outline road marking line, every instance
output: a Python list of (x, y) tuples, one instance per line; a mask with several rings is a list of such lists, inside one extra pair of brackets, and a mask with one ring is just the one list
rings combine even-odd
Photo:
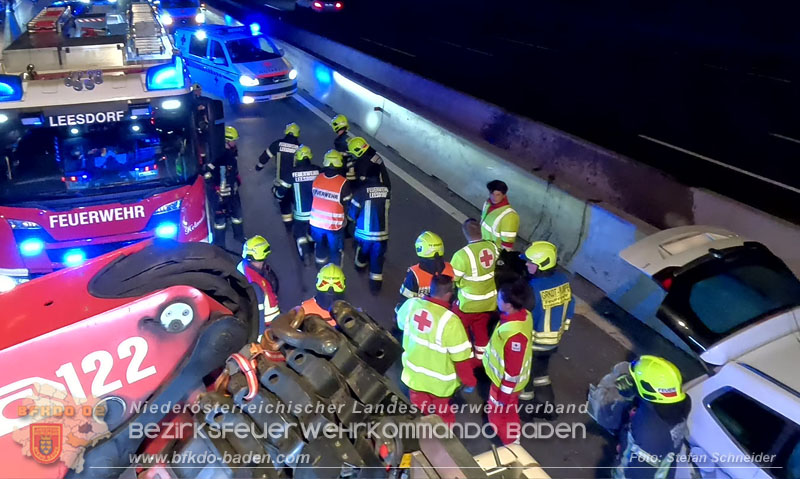
[(493, 54), (476, 49), (462, 45), (449, 41), (437, 38), (436, 40), (446, 45), (470, 51), (487, 56), (493, 56)]
[(746, 75), (756, 77), (763, 78), (775, 81), (789, 84), (793, 82), (792, 81), (787, 79), (766, 75), (755, 73), (750, 72)]
[[(445, 199), (417, 180), (397, 165), (383, 156), (387, 169), (458, 222), (463, 223), (468, 217)], [(593, 310), (587, 302), (579, 299), (576, 305), (576, 311), (591, 322), (624, 348), (629, 351), (633, 351), (633, 345), (621, 330), (606, 320), (599, 314)], [(332, 118), (326, 114), (299, 94), (292, 97), (301, 104), (328, 124)], [(347, 136), (352, 136), (349, 132)]]
[(551, 51), (554, 49), (540, 45), (534, 44), (529, 43), (518, 40), (513, 39), (504, 37), (497, 37), (500, 39), (509, 42), (526, 46), (532, 48), (549, 51)]
[(751, 172), (722, 162), (702, 155), (683, 148), (645, 135), (639, 134), (638, 136), (641, 138), (652, 142), (706, 161), (742, 174), (796, 193), (800, 193), (800, 189), (777, 181)]
[(414, 58), (417, 56), (415, 55), (396, 48), (378, 42), (364, 37), (360, 37), (360, 39), (391, 50), (404, 55)]
[[(400, 178), (411, 187), (420, 193), (446, 213), (460, 223), (463, 223), (468, 217), (442, 197), (420, 182), (384, 156), (382, 156), (388, 170)], [(320, 110), (300, 95), (295, 95), (292, 97), (325, 122), (329, 124), (332, 118)]]
[(775, 133), (768, 133), (772, 136), (778, 138), (795, 143), (800, 144), (800, 140), (790, 137)]

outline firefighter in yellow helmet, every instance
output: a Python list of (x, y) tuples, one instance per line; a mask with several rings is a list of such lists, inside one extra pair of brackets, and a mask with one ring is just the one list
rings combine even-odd
[(256, 285), (255, 289), (259, 300), (259, 310), (263, 317), (260, 329), (260, 334), (264, 333), (264, 327), (269, 325), (273, 319), (280, 314), (277, 297), (279, 283), (276, 275), (266, 261), (267, 257), (271, 254), (271, 247), (268, 241), (261, 235), (257, 235), (250, 238), (244, 243), (242, 253), (242, 260), (237, 267), (238, 271), (246, 277), (250, 283)]
[(618, 465), (611, 473), (614, 478), (637, 478), (657, 479), (675, 477), (675, 458), (686, 454), (686, 440), (688, 436), (687, 418), (691, 408), (691, 402), (682, 389), (682, 375), (674, 364), (664, 358), (644, 354), (632, 363), (623, 362), (616, 365), (613, 371), (604, 377), (597, 386), (591, 385), (589, 395), (589, 413), (601, 426), (618, 435), (620, 442), (618, 449)]
[(395, 309), (396, 312), (407, 299), (426, 296), (430, 291), (431, 280), (434, 276), (442, 274), (454, 278), (454, 272), (450, 263), (444, 260), (445, 249), (442, 238), (436, 233), (429, 231), (423, 231), (417, 238), (415, 242), (415, 251), (420, 261), (408, 268), (405, 279), (400, 289), (400, 299)]
[(346, 169), (346, 177), (348, 181), (353, 182), (356, 180), (354, 164), (354, 158), (349, 153), (347, 144), (349, 128), (349, 122), (346, 116), (342, 114), (337, 114), (331, 121), (331, 126), (336, 135), (334, 142), (334, 149), (338, 151), (342, 154), (345, 161)]
[[(538, 403), (555, 405), (554, 393), (548, 370), (551, 357), (556, 353), (562, 336), (569, 328), (575, 309), (575, 299), (572, 294), (569, 280), (565, 274), (557, 269), (557, 247), (548, 241), (538, 241), (531, 244), (525, 251), (523, 257), (526, 261), (531, 289), (532, 289), (535, 303), (532, 310), (534, 328), (533, 341), (533, 377), (520, 397), (521, 400), (534, 400)], [(553, 419), (556, 415), (552, 412), (543, 412), (538, 415), (547, 419)]]
[(291, 200), (293, 218), (292, 231), (300, 258), (306, 265), (310, 265), (313, 260), (312, 250), (313, 241), (310, 235), (310, 228), (309, 223), (313, 198), (313, 183), (320, 173), (320, 168), (312, 163), (313, 155), (310, 147), (301, 144), (295, 153), (294, 164), (291, 171), (290, 180), (290, 187), (279, 186), (276, 191), (276, 196), (281, 200), (287, 195)]
[(335, 327), (336, 323), (331, 314), (330, 310), (335, 301), (344, 299), (344, 295), (346, 288), (346, 281), (344, 273), (340, 266), (333, 264), (327, 264), (320, 269), (317, 275), (316, 288), (316, 295), (300, 304), (305, 315), (311, 314), (319, 316), (327, 321), (331, 326)]
[(241, 183), (238, 168), (238, 151), (236, 143), (240, 135), (234, 126), (225, 126), (225, 148), (223, 154), (208, 163), (205, 176), (216, 194), (210, 196), (213, 202), (214, 220), (214, 232), (213, 239), (215, 244), (225, 247), (227, 223), (230, 219), (235, 241), (243, 242), (244, 238), (241, 201), (238, 190)]
[(299, 138), (300, 128), (294, 121), (285, 126), (283, 137), (276, 140), (261, 154), (256, 165), (256, 171), (261, 171), (270, 159), (275, 159), (276, 171), (272, 189), (273, 194), (278, 201), (282, 220), (287, 231), (291, 231), (292, 220), (293, 220), (291, 200), (289, 195), (278, 197), (278, 189), (282, 187), (287, 189), (291, 188), (292, 168), (294, 164), (294, 156), (300, 144)]
[(356, 182), (363, 182), (368, 178), (377, 178), (380, 183), (391, 188), (389, 176), (384, 161), (374, 148), (369, 145), (363, 137), (355, 137), (347, 140), (348, 151), (353, 158), (355, 171)]

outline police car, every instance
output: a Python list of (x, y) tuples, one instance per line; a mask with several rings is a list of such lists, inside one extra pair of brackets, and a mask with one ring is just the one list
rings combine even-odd
[(233, 109), (240, 105), (280, 99), (290, 96), (297, 91), (297, 72), (272, 40), (261, 34), (259, 26), (255, 23), (249, 26), (235, 26), (209, 25), (202, 27), (177, 28), (174, 33), (175, 43), (185, 61), (192, 80), (202, 85), (204, 92), (224, 98)]
[(701, 226), (686, 226), (666, 230), (645, 238), (622, 251), (621, 257), (660, 284), (665, 294), (657, 314), (702, 360), (708, 373), (685, 384), (685, 391), (693, 401), (689, 419), (691, 459), (705, 477), (756, 478), (800, 478), (800, 312), (800, 282), (784, 263), (761, 244), (749, 241), (724, 229)]

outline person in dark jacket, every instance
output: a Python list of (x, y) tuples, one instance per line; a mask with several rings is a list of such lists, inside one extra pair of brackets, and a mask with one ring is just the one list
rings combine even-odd
[(391, 188), (389, 176), (384, 162), (381, 156), (362, 137), (356, 137), (347, 140), (348, 151), (355, 161), (355, 170), (356, 182), (363, 182), (369, 177), (376, 177), (380, 183)]
[(383, 283), (383, 268), (389, 237), (389, 225), (390, 191), (389, 187), (384, 185), (375, 177), (367, 177), (355, 191), (348, 210), (349, 227), (353, 228), (356, 245), (356, 252), (354, 260), (356, 269), (362, 271), (369, 265), (369, 280), (370, 290), (374, 295), (379, 292)]
[(288, 188), (282, 185), (277, 188), (276, 195), (281, 199), (286, 196), (290, 197), (292, 206), (293, 222), (292, 230), (300, 258), (306, 265), (310, 265), (313, 260), (312, 249), (313, 240), (310, 234), (309, 223), (313, 198), (313, 183), (320, 173), (320, 168), (311, 162), (313, 156), (310, 148), (305, 145), (300, 145), (295, 154), (294, 166), (291, 171), (290, 184)]
[(276, 170), (275, 178), (273, 182), (272, 192), (278, 201), (282, 220), (287, 231), (291, 231), (293, 217), (291, 200), (289, 196), (278, 197), (278, 187), (290, 188), (291, 174), (292, 168), (294, 164), (294, 156), (300, 144), (299, 140), (300, 128), (296, 123), (290, 123), (286, 125), (284, 132), (284, 137), (274, 141), (260, 156), (256, 165), (256, 171), (261, 171), (271, 158), (275, 158)]
[(212, 196), (214, 202), (213, 209), (215, 213), (213, 243), (225, 247), (225, 233), (229, 219), (231, 223), (235, 241), (244, 242), (244, 237), (241, 200), (239, 194), (238, 189), (241, 184), (238, 168), (238, 151), (236, 143), (239, 137), (238, 131), (233, 126), (225, 126), (225, 147), (224, 154), (217, 158), (212, 162), (206, 164), (206, 173), (216, 194)]
[(348, 139), (349, 123), (347, 117), (341, 114), (337, 114), (331, 121), (331, 125), (336, 135), (334, 142), (334, 149), (340, 152), (344, 158), (347, 172), (346, 175), (347, 180), (354, 186), (356, 181), (355, 166), (355, 158), (349, 154), (347, 143)]

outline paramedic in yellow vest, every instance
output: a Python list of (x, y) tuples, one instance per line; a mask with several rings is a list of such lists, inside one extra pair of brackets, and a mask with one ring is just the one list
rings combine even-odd
[(532, 338), (533, 322), (530, 312), (525, 309), (530, 293), (529, 286), (522, 281), (503, 285), (498, 293), (497, 302), (500, 313), (500, 321), (493, 333), (483, 359), (484, 370), (492, 383), (488, 400), (488, 420), (496, 428), (498, 436), (504, 444), (519, 443), (520, 418), (517, 408), (520, 394), (530, 379), (532, 352), (530, 346)]
[(434, 413), (439, 415), (446, 424), (455, 423), (455, 414), (450, 405), (450, 399), (462, 384), (466, 393), (473, 393), (477, 382), (473, 372), (472, 357), (472, 348), (463, 326), (455, 314), (448, 309), (453, 293), (452, 278), (442, 275), (432, 278), (430, 295), (408, 299), (400, 308), (397, 315), (397, 326), (403, 332), (402, 381), (410, 388), (410, 401), (424, 414)]
[(488, 325), (491, 315), (497, 309), (496, 296), (496, 286), (494, 278), (495, 267), (499, 254), (498, 248), (493, 242), (481, 239), (481, 228), (479, 223), (474, 217), (466, 220), (462, 226), (462, 230), (467, 240), (468, 244), (455, 253), (450, 261), (454, 274), (454, 282), (458, 289), (458, 300), (453, 306), (453, 310), (459, 317), (472, 339), (476, 358), (480, 360), (489, 341)]
[[(525, 391), (521, 396), (521, 400), (534, 400), (538, 403), (544, 404), (550, 402), (555, 406), (553, 389), (548, 371), (550, 359), (556, 352), (563, 333), (568, 330), (575, 310), (575, 302), (567, 276), (556, 268), (557, 258), (557, 247), (551, 243), (544, 241), (536, 241), (527, 248), (524, 254), (529, 275), (529, 283), (534, 295), (535, 305), (532, 311), (534, 325), (533, 348), (533, 377)], [(546, 412), (542, 417), (546, 419), (554, 419), (556, 415)]]
[(420, 261), (409, 268), (400, 290), (400, 300), (395, 308), (396, 312), (407, 299), (426, 296), (430, 291), (431, 280), (435, 275), (442, 274), (454, 278), (454, 272), (449, 262), (444, 261), (444, 248), (443, 241), (440, 236), (430, 231), (425, 231), (417, 237), (415, 244), (415, 251)]
[(336, 327), (336, 323), (330, 312), (331, 307), (335, 301), (344, 299), (344, 294), (346, 287), (345, 280), (345, 276), (342, 270), (338, 265), (332, 264), (328, 264), (321, 268), (317, 275), (316, 290), (315, 296), (305, 301), (300, 305), (305, 315), (316, 315), (327, 321), (331, 326)]
[(489, 192), (489, 197), (483, 207), (481, 218), (482, 238), (494, 242), (500, 249), (511, 250), (517, 237), (519, 225), (519, 215), (510, 205), (507, 197), (508, 187), (503, 181), (493, 180), (486, 184)]

